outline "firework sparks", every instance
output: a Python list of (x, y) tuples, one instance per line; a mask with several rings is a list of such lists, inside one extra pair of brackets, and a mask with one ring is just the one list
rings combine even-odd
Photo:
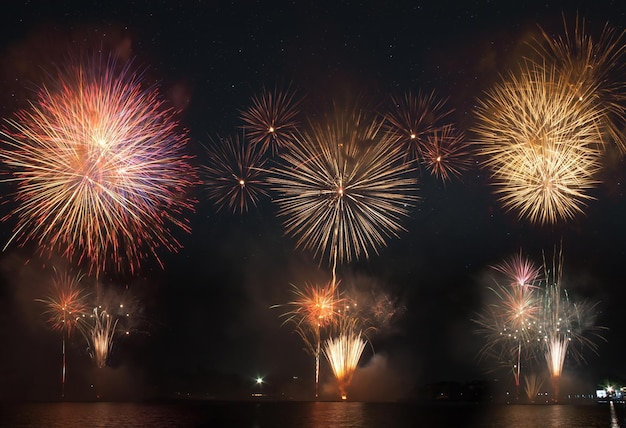
[[(523, 258), (520, 253), (516, 258), (493, 268), (506, 277), (506, 285), (497, 284), (490, 288), (496, 301), (487, 307), (474, 321), (479, 325), (478, 332), (485, 335), (488, 340), (480, 355), (496, 357), (497, 361), (508, 363), (513, 360), (514, 373), (517, 388), (520, 384), (520, 375), (523, 355), (525, 363), (532, 364), (536, 356), (542, 356), (548, 367), (551, 377), (554, 399), (558, 400), (560, 379), (565, 361), (568, 356), (576, 362), (584, 361), (583, 352), (587, 348), (596, 351), (597, 347), (596, 339), (603, 339), (601, 332), (605, 329), (594, 324), (596, 316), (596, 305), (585, 302), (572, 302), (567, 292), (562, 286), (562, 263), (561, 256), (555, 257), (552, 268), (548, 268), (544, 259), (543, 267), (544, 273), (541, 277), (531, 262)], [(519, 281), (520, 277), (527, 278), (535, 278), (535, 282)], [(510, 358), (516, 354), (516, 359)]]
[(529, 259), (523, 256), (521, 250), (518, 254), (500, 264), (492, 267), (497, 271), (502, 273), (512, 281), (511, 286), (530, 287), (538, 280), (541, 272), (541, 268), (537, 266)]
[(422, 158), (423, 152), (423, 145), (441, 125), (441, 121), (453, 111), (445, 108), (445, 100), (438, 100), (434, 92), (424, 94), (420, 92), (416, 95), (409, 92), (403, 96), (393, 96), (391, 102), (393, 107), (384, 114), (384, 123), (385, 131), (391, 140), (399, 143), (403, 148), (406, 160), (418, 160)]
[(53, 278), (53, 286), (54, 290), (51, 296), (45, 299), (37, 299), (37, 301), (44, 303), (48, 309), (43, 313), (49, 318), (47, 320), (52, 329), (62, 333), (62, 365), (61, 388), (61, 398), (64, 399), (67, 367), (66, 345), (66, 341), (71, 335), (75, 328), (84, 332), (85, 324), (85, 317), (88, 312), (88, 307), (87, 300), (88, 294), (81, 284), (84, 275), (71, 276), (66, 272), (58, 272), (55, 268), (55, 275)]
[(84, 277), (82, 274), (73, 276), (66, 272), (58, 272), (55, 268), (55, 275), (53, 279), (53, 292), (47, 299), (37, 299), (37, 301), (44, 303), (48, 309), (44, 313), (48, 318), (47, 320), (52, 329), (56, 331), (61, 331), (65, 337), (70, 337), (75, 328), (80, 328), (84, 320), (84, 315), (88, 313), (88, 305), (87, 300), (88, 294), (81, 284)]
[(495, 300), (485, 311), (480, 313), (474, 321), (478, 324), (479, 328), (478, 332), (486, 336), (488, 341), (481, 351), (481, 356), (494, 356), (497, 360), (512, 368), (516, 387), (519, 388), (522, 363), (522, 357), (527, 356), (531, 357), (535, 351), (536, 339), (540, 334), (538, 323), (540, 322), (541, 304), (535, 288), (496, 283), (494, 287), (489, 287)]
[(487, 100), (479, 101), (477, 133), (485, 165), (491, 169), (493, 179), (502, 203), (508, 210), (517, 210), (520, 218), (526, 218), (535, 223), (554, 223), (561, 219), (569, 219), (582, 212), (586, 201), (592, 198), (587, 192), (597, 184), (594, 178), (600, 167), (599, 161), (602, 150), (602, 136), (598, 125), (603, 113), (589, 92), (580, 98), (571, 91), (565, 79), (553, 69), (541, 68), (528, 65), (518, 78), (512, 74), (487, 94)]
[(293, 289), (296, 299), (286, 304), (294, 309), (284, 314), (287, 317), (285, 322), (294, 322), (298, 325), (325, 327), (333, 324), (339, 316), (344, 301), (339, 292), (337, 283), (330, 282), (323, 286), (307, 284), (302, 290), (293, 284)]
[(583, 350), (587, 348), (596, 351), (597, 343), (593, 340), (597, 338), (604, 339), (599, 332), (605, 329), (594, 324), (597, 314), (594, 306), (585, 302), (576, 303), (570, 300), (567, 290), (563, 288), (562, 271), (563, 263), (561, 254), (554, 256), (551, 270), (544, 260), (544, 266), (546, 283), (542, 306), (543, 313), (541, 317), (544, 351), (545, 357), (551, 377), (555, 402), (559, 400), (559, 385), (564, 363), (568, 354), (574, 361), (584, 361)]
[(253, 145), (258, 146), (261, 153), (267, 153), (270, 149), (272, 154), (278, 152), (289, 144), (298, 124), (297, 119), (299, 102), (296, 98), (295, 93), (289, 90), (283, 91), (276, 89), (272, 91), (263, 88), (261, 94), (252, 98), (252, 105), (248, 110), (241, 112), (241, 117), (245, 124), (244, 128), (250, 141)]
[[(338, 289), (338, 283), (334, 280), (322, 287), (312, 285), (308, 285), (301, 289), (294, 285), (293, 289), (296, 299), (286, 304), (293, 309), (281, 315), (286, 318), (284, 323), (295, 323), (296, 331), (304, 341), (306, 348), (315, 358), (315, 394), (318, 395), (319, 371), (322, 338), (321, 337), (322, 329), (336, 323), (341, 315), (341, 311), (344, 301)], [(272, 307), (279, 307), (283, 305), (276, 305)]]
[(339, 261), (350, 261), (363, 255), (367, 258), (371, 250), (376, 250), (403, 229), (399, 220), (408, 215), (408, 210), (417, 197), (411, 194), (415, 189), (416, 180), (406, 175), (410, 168), (402, 161), (403, 155), (401, 148), (382, 136), (379, 121), (369, 120), (359, 108), (339, 110), (320, 122), (311, 124), (310, 130), (295, 138), (290, 150), (281, 155), (283, 163), (277, 167), (270, 180), (278, 194), (279, 216), (285, 217), (286, 233), (297, 238), (297, 246), (311, 250), (322, 259), (327, 258), (334, 265)]
[(624, 57), (626, 53), (625, 30), (618, 32), (607, 23), (598, 37), (594, 38), (586, 29), (584, 19), (577, 17), (573, 30), (569, 28), (564, 17), (564, 36), (552, 36), (542, 28), (541, 37), (531, 40), (531, 47), (538, 53), (540, 58), (537, 62), (541, 67), (544, 63), (553, 64), (564, 77), (570, 88), (579, 99), (591, 96), (595, 103), (604, 105), (602, 123), (609, 139), (615, 142), (622, 153), (626, 153), (626, 140), (622, 131), (626, 123), (626, 108), (624, 104), (626, 97), (626, 85), (621, 77), (624, 71)]
[(233, 211), (242, 213), (247, 212), (250, 207), (256, 205), (261, 196), (267, 196), (265, 189), (265, 172), (263, 168), (265, 161), (260, 151), (256, 150), (254, 146), (247, 144), (237, 136), (230, 138), (214, 140), (207, 149), (208, 155), (208, 163), (204, 166), (206, 187), (209, 197), (219, 209), (227, 208)]
[(342, 400), (347, 400), (347, 389), (351, 382), (352, 378), (367, 342), (362, 337), (360, 333), (354, 332), (351, 328), (347, 328), (337, 337), (331, 337), (325, 341), (324, 349), (324, 353), (329, 362), (338, 384)]
[(90, 271), (97, 274), (109, 267), (133, 272), (147, 255), (151, 254), (160, 262), (156, 249), (162, 246), (173, 251), (180, 247), (168, 224), (189, 232), (189, 227), (183, 213), (192, 208), (192, 201), (183, 197), (195, 182), (195, 174), (182, 151), (187, 140), (186, 134), (179, 129), (172, 110), (165, 108), (155, 89), (144, 89), (139, 75), (126, 66), (119, 70), (114, 60), (104, 64), (97, 60), (83, 64), (73, 64), (60, 71), (56, 88), (41, 88), (35, 102), (28, 108), (17, 113), (1, 134), (6, 146), (0, 150), (0, 158), (13, 174), (9, 180), (17, 183), (15, 199), (19, 206), (10, 214), (18, 220), (11, 241), (22, 243), (32, 240), (37, 243), (42, 253), (58, 252), (75, 261), (89, 263)]
[(103, 368), (106, 366), (108, 357), (113, 343), (114, 334), (115, 334), (118, 321), (105, 310), (95, 307), (91, 316), (92, 326), (87, 337), (89, 346), (89, 352), (93, 360), (98, 368)]
[(533, 373), (524, 376), (524, 388), (526, 395), (530, 402), (534, 403), (542, 387), (543, 387), (544, 381), (540, 376), (535, 373)]
[(433, 130), (430, 134), (426, 136), (422, 148), (422, 161), (427, 169), (432, 175), (445, 182), (451, 179), (452, 176), (460, 176), (462, 172), (468, 169), (470, 165), (469, 149), (463, 134), (450, 125), (447, 125)]

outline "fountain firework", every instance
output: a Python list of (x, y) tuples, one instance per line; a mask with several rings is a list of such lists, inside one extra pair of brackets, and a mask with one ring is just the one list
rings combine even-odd
[(362, 336), (360, 332), (356, 332), (352, 324), (348, 322), (341, 330), (337, 337), (331, 337), (325, 341), (324, 349), (324, 353), (328, 360), (334, 375), (337, 381), (342, 400), (347, 400), (347, 389), (351, 382), (354, 373), (367, 342)]

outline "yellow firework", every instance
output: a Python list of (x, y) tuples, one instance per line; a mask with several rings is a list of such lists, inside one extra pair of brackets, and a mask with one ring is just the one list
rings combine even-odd
[(320, 120), (311, 123), (309, 127), (295, 139), (289, 150), (281, 154), (281, 163), (269, 179), (278, 194), (279, 215), (285, 218), (286, 233), (297, 238), (297, 245), (312, 251), (321, 258), (328, 258), (330, 262), (348, 261), (361, 256), (368, 257), (370, 252), (384, 246), (390, 237), (395, 237), (403, 228), (399, 220), (408, 215), (410, 206), (417, 198), (413, 195), (417, 180), (407, 175), (410, 170), (401, 147), (394, 144), (380, 132), (381, 123), (370, 117), (358, 107), (338, 108)]
[(538, 65), (554, 65), (572, 90), (579, 97), (591, 97), (593, 101), (603, 106), (602, 126), (607, 138), (615, 142), (622, 153), (626, 153), (626, 139), (623, 130), (626, 125), (626, 84), (623, 78), (625, 68), (626, 40), (626, 30), (618, 31), (607, 23), (596, 38), (587, 29), (584, 19), (577, 17), (573, 29), (568, 26), (564, 17), (564, 34), (556, 36), (542, 29), (540, 37), (531, 41), (531, 46), (539, 55)]
[(524, 390), (526, 394), (529, 401), (534, 403), (544, 383), (544, 379), (539, 375), (535, 373), (533, 373), (524, 376)]
[(87, 337), (89, 348), (89, 352), (93, 360), (98, 368), (102, 368), (106, 366), (108, 357), (110, 353), (118, 321), (105, 310), (100, 309), (95, 307), (91, 316), (92, 325)]
[(490, 169), (494, 185), (501, 201), (507, 209), (517, 211), (520, 218), (526, 218), (535, 223), (555, 223), (560, 220), (569, 219), (582, 212), (587, 200), (591, 199), (589, 192), (597, 183), (594, 175), (599, 171), (603, 140), (599, 125), (604, 112), (594, 100), (592, 88), (588, 88), (583, 96), (578, 96), (572, 91), (566, 79), (555, 69), (526, 65), (519, 76), (511, 74), (486, 94), (485, 99), (478, 101), (476, 133), (483, 164)]
[(352, 328), (346, 328), (339, 336), (330, 338), (325, 341), (324, 353), (329, 362), (338, 384), (342, 399), (347, 399), (347, 389), (351, 382), (352, 378), (367, 342), (360, 333), (355, 332)]

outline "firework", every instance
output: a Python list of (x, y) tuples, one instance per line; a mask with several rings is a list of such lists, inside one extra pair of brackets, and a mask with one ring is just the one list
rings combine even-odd
[(577, 302), (571, 301), (567, 290), (562, 287), (562, 255), (554, 256), (551, 270), (544, 260), (544, 266), (546, 282), (542, 305), (542, 324), (543, 346), (545, 358), (552, 381), (554, 400), (558, 402), (560, 378), (567, 355), (577, 362), (584, 361), (583, 354), (583, 349), (590, 349), (595, 352), (597, 348), (596, 338), (603, 339), (601, 331), (605, 329), (594, 324), (597, 313), (595, 309), (596, 305), (585, 302)]
[(140, 314), (142, 310), (138, 301), (129, 291), (127, 287), (120, 289), (117, 287), (106, 287), (98, 286), (96, 293), (97, 308), (100, 310), (106, 310), (107, 314), (117, 321), (116, 331), (122, 332), (126, 335), (139, 331), (140, 324), (143, 320)]
[[(554, 258), (553, 265), (550, 269), (544, 259), (543, 267), (544, 273), (540, 276), (532, 262), (522, 257), (521, 253), (510, 261), (493, 268), (505, 277), (505, 283), (497, 282), (495, 286), (488, 288), (493, 292), (494, 302), (485, 308), (474, 321), (479, 325), (478, 332), (487, 338), (487, 342), (481, 351), (481, 356), (495, 357), (495, 360), (513, 368), (516, 385), (519, 389), (522, 362), (531, 365), (542, 360), (546, 362), (551, 376), (554, 398), (558, 399), (560, 378), (563, 370), (563, 366), (568, 356), (576, 362), (584, 361), (583, 354), (584, 349), (597, 350), (596, 339), (603, 339), (601, 332), (605, 329), (594, 324), (596, 316), (596, 304), (571, 301), (567, 291), (562, 286), (562, 263), (561, 256)], [(534, 278), (534, 282), (529, 282), (528, 278)]]
[(445, 182), (449, 180), (453, 176), (460, 176), (462, 172), (469, 168), (470, 162), (468, 146), (465, 142), (465, 138), (463, 134), (450, 125), (446, 125), (433, 130), (430, 134), (425, 137), (422, 149), (422, 161), (428, 171), (437, 178)]
[(541, 302), (536, 288), (497, 283), (488, 289), (493, 293), (494, 302), (474, 320), (479, 326), (478, 333), (482, 334), (489, 340), (480, 352), (483, 357), (494, 357), (498, 361), (511, 368), (514, 376), (516, 388), (520, 387), (520, 377), (523, 357), (532, 358), (535, 352), (536, 341), (540, 334), (539, 328), (541, 309)]
[(90, 320), (92, 325), (87, 337), (90, 355), (98, 368), (103, 368), (106, 366), (108, 357), (113, 343), (114, 333), (115, 335), (118, 320), (100, 307), (95, 307)]
[(416, 95), (409, 92), (403, 96), (392, 96), (391, 101), (392, 107), (384, 115), (384, 128), (390, 139), (403, 147), (406, 160), (419, 160), (423, 154), (423, 146), (427, 139), (432, 138), (432, 134), (440, 129), (441, 121), (453, 111), (445, 107), (446, 101), (437, 99), (435, 93), (425, 94), (420, 92)]
[(47, 299), (37, 299), (37, 301), (44, 303), (48, 309), (43, 313), (48, 317), (47, 321), (53, 330), (62, 332), (64, 337), (70, 337), (74, 329), (80, 329), (84, 321), (84, 315), (88, 313), (88, 307), (87, 298), (89, 295), (81, 285), (84, 275), (80, 274), (73, 276), (66, 272), (60, 272), (55, 269), (55, 275), (53, 278), (53, 292)]
[[(296, 327), (296, 331), (304, 341), (306, 349), (315, 357), (315, 395), (318, 395), (320, 357), (321, 351), (321, 330), (334, 324), (339, 320), (344, 301), (338, 289), (338, 284), (334, 279), (322, 287), (315, 285), (307, 285), (302, 289), (294, 285), (292, 290), (295, 295), (296, 299), (286, 304), (293, 309), (281, 315), (286, 318), (284, 323), (293, 323)], [(279, 307), (283, 305), (276, 305), (272, 307)]]
[(527, 396), (530, 402), (534, 403), (540, 391), (543, 386), (544, 381), (540, 376), (535, 373), (533, 373), (524, 376), (524, 389)]
[(475, 129), (484, 163), (491, 171), (496, 191), (505, 208), (517, 211), (520, 218), (527, 218), (534, 223), (554, 223), (561, 219), (569, 219), (582, 212), (586, 201), (592, 198), (588, 191), (598, 183), (594, 178), (600, 167), (599, 161), (602, 150), (602, 136), (598, 126), (604, 112), (593, 99), (590, 87), (584, 96), (578, 97), (571, 91), (565, 78), (552, 68), (543, 68), (527, 65), (519, 77), (512, 74), (487, 94), (486, 100), (479, 101), (477, 112), (478, 124)]
[(265, 189), (265, 172), (264, 168), (265, 160), (261, 152), (255, 149), (255, 147), (236, 137), (214, 140), (207, 149), (208, 158), (207, 163), (203, 168), (204, 172), (204, 182), (209, 198), (219, 209), (226, 208), (234, 212), (245, 213), (252, 206), (256, 205), (261, 196), (267, 196)]
[(522, 255), (521, 251), (515, 256), (514, 256), (500, 264), (493, 267), (493, 269), (505, 275), (511, 282), (511, 286), (532, 287), (535, 282), (539, 280), (539, 276), (541, 272), (541, 268), (537, 266), (530, 260)]
[(351, 328), (347, 328), (337, 337), (331, 337), (325, 341), (324, 349), (324, 353), (329, 362), (338, 384), (342, 400), (347, 400), (347, 389), (350, 384), (367, 341), (363, 339), (361, 333), (357, 333)]
[(245, 125), (246, 134), (252, 144), (259, 147), (260, 153), (267, 153), (270, 149), (272, 154), (280, 151), (288, 145), (298, 124), (297, 119), (299, 101), (291, 90), (281, 91), (277, 89), (271, 90), (263, 89), (261, 94), (252, 98), (252, 105), (248, 110), (241, 112), (241, 117)]
[(408, 215), (409, 209), (418, 198), (411, 193), (415, 190), (416, 179), (406, 176), (411, 169), (403, 159), (403, 151), (380, 132), (380, 122), (369, 118), (361, 109), (355, 107), (346, 109), (336, 108), (334, 112), (318, 122), (311, 122), (310, 128), (294, 139), (289, 151), (281, 154), (282, 163), (278, 166), (269, 180), (279, 194), (275, 200), (279, 206), (279, 216), (285, 218), (286, 233), (297, 238), (297, 246), (313, 251), (315, 256), (321, 259), (327, 258), (334, 267), (338, 261), (350, 261), (361, 256), (369, 257), (370, 251), (375, 251), (402, 230), (400, 219)]
[(132, 72), (130, 65), (119, 67), (113, 60), (105, 64), (96, 60), (84, 63), (73, 63), (61, 70), (55, 88), (43, 87), (30, 107), (17, 113), (2, 132), (4, 147), (0, 149), (0, 158), (12, 174), (8, 181), (16, 182), (17, 190), (14, 196), (18, 207), (8, 216), (16, 219), (15, 231), (9, 242), (35, 241), (42, 253), (60, 253), (73, 261), (89, 263), (90, 272), (100, 273), (109, 267), (133, 272), (144, 258), (152, 254), (160, 264), (157, 247), (175, 250), (181, 246), (170, 230), (170, 225), (189, 232), (189, 225), (183, 213), (192, 208), (192, 201), (184, 197), (195, 181), (195, 174), (182, 151), (188, 138), (176, 123), (174, 110), (166, 109), (155, 88), (144, 89), (139, 74)]
[(55, 269), (55, 275), (53, 278), (53, 291), (52, 295), (45, 299), (37, 299), (37, 301), (44, 303), (47, 309), (44, 313), (51, 328), (62, 333), (62, 365), (61, 388), (61, 398), (64, 399), (67, 360), (66, 353), (66, 341), (75, 329), (82, 331), (85, 327), (85, 317), (88, 312), (88, 307), (87, 300), (88, 294), (81, 284), (83, 277), (81, 274), (73, 276), (66, 272), (59, 272)]
[(584, 19), (577, 17), (573, 30), (569, 28), (564, 17), (564, 35), (554, 36), (542, 29), (540, 37), (531, 40), (531, 47), (540, 55), (537, 63), (554, 65), (578, 98), (589, 97), (596, 103), (603, 106), (602, 124), (608, 138), (616, 143), (621, 152), (626, 153), (626, 140), (622, 131), (626, 123), (626, 85), (622, 77), (624, 70), (624, 57), (626, 53), (625, 30), (618, 32), (607, 23), (596, 39), (586, 30)]

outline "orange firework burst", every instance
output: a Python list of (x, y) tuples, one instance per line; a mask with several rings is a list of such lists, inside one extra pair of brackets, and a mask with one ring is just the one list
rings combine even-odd
[(405, 149), (405, 160), (418, 160), (422, 158), (424, 143), (431, 134), (441, 126), (441, 121), (453, 111), (445, 107), (445, 100), (438, 100), (434, 92), (424, 94), (420, 92), (416, 95), (409, 92), (403, 96), (392, 96), (391, 101), (392, 106), (384, 115), (384, 127), (391, 140), (399, 143)]
[[(307, 285), (303, 290), (293, 285), (293, 292), (297, 297), (286, 305), (294, 308), (281, 316), (286, 318), (284, 323), (295, 323), (296, 331), (305, 343), (306, 349), (315, 357), (315, 390), (316, 398), (319, 379), (319, 371), (321, 348), (321, 329), (335, 324), (339, 319), (344, 301), (338, 289), (338, 284), (334, 279), (322, 287), (315, 285)], [(283, 305), (276, 305), (272, 307), (279, 307)]]
[(260, 146), (260, 152), (265, 153), (269, 150), (274, 154), (289, 144), (291, 138), (297, 127), (298, 106), (300, 102), (296, 97), (294, 92), (289, 89), (283, 91), (276, 89), (272, 91), (263, 88), (261, 94), (252, 98), (252, 106), (247, 110), (241, 112), (241, 118), (245, 124), (244, 128), (251, 143)]
[(205, 172), (204, 181), (209, 197), (219, 209), (227, 208), (235, 212), (247, 212), (250, 206), (255, 206), (261, 196), (267, 196), (265, 189), (265, 172), (263, 168), (265, 161), (263, 154), (252, 145), (236, 137), (230, 138), (213, 140), (207, 148), (208, 156), (207, 164), (203, 166)]
[(570, 88), (579, 98), (590, 97), (592, 101), (602, 106), (603, 115), (601, 122), (608, 138), (616, 143), (621, 152), (626, 154), (626, 139), (623, 130), (626, 125), (626, 84), (623, 78), (626, 50), (626, 30), (618, 31), (607, 23), (596, 39), (586, 30), (584, 19), (577, 17), (573, 30), (569, 28), (564, 17), (564, 36), (554, 36), (542, 29), (540, 38), (531, 40), (531, 47), (540, 55), (537, 63), (541, 66), (546, 64), (554, 65), (563, 76)]
[(68, 338), (76, 327), (80, 329), (85, 320), (85, 316), (88, 312), (88, 306), (87, 299), (89, 295), (81, 284), (84, 275), (71, 276), (66, 272), (61, 273), (55, 270), (55, 275), (53, 278), (53, 291), (52, 295), (45, 299), (37, 299), (37, 301), (44, 303), (48, 309), (43, 313), (48, 316), (47, 321), (53, 330), (63, 332)]
[(552, 69), (528, 65), (519, 77), (512, 74), (488, 93), (486, 99), (479, 102), (477, 111), (478, 123), (475, 129), (484, 163), (492, 172), (492, 177), (501, 201), (506, 208), (517, 211), (520, 218), (526, 217), (533, 223), (555, 223), (561, 219), (569, 219), (582, 212), (585, 201), (592, 198), (588, 191), (597, 184), (595, 176), (599, 169), (603, 139), (598, 125), (604, 114), (589, 92), (582, 97), (576, 96), (563, 76)]
[(285, 322), (294, 322), (299, 326), (304, 325), (304, 328), (315, 328), (326, 327), (334, 323), (340, 315), (343, 307), (344, 300), (339, 292), (337, 283), (332, 281), (323, 286), (308, 284), (302, 289), (294, 285), (293, 289), (296, 299), (286, 304), (294, 309), (284, 314), (286, 318)]
[(422, 161), (427, 169), (431, 174), (445, 182), (453, 176), (460, 176), (462, 172), (469, 168), (471, 160), (469, 156), (469, 149), (466, 143), (463, 133), (457, 130), (451, 125), (446, 125), (436, 129), (433, 129), (431, 133), (425, 137), (422, 149)]
[(44, 253), (58, 252), (75, 261), (88, 263), (90, 272), (100, 273), (109, 267), (133, 272), (147, 255), (152, 255), (161, 263), (156, 251), (159, 246), (173, 251), (181, 246), (169, 229), (171, 225), (189, 232), (188, 223), (183, 213), (192, 208), (193, 201), (184, 197), (197, 178), (182, 150), (187, 142), (186, 133), (179, 129), (172, 110), (166, 109), (155, 88), (144, 89), (139, 75), (132, 72), (129, 66), (119, 68), (114, 60), (106, 63), (97, 60), (84, 63), (73, 63), (59, 72), (57, 84), (54, 88), (43, 87), (30, 107), (17, 113), (2, 133), (4, 145), (0, 150), (0, 158), (13, 175), (7, 180), (18, 183), (15, 198), (18, 207), (9, 215), (18, 220), (11, 241), (23, 243), (32, 239)]

